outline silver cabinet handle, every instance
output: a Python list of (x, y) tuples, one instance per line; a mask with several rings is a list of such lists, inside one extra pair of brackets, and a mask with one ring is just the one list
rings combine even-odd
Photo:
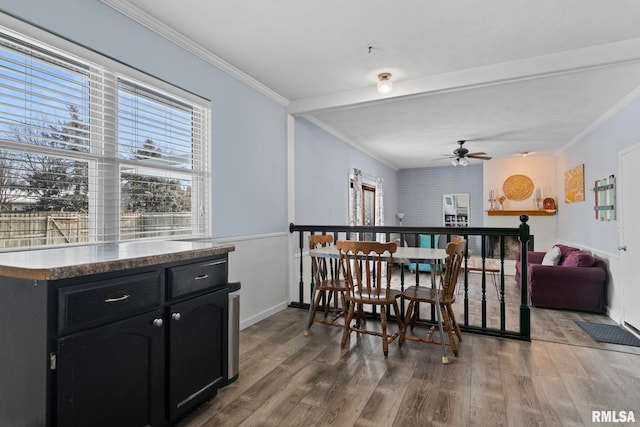
[(123, 301), (128, 299), (129, 297), (130, 299), (130, 295), (126, 293), (119, 297), (110, 297), (105, 299), (104, 302), (107, 303), (111, 303)]
[(217, 261), (212, 262), (202, 265), (205, 267), (210, 266), (214, 266), (224, 264), (226, 263), (226, 260), (219, 260)]
[(208, 278), (209, 276), (208, 274), (205, 274), (197, 276), (196, 275), (195, 280), (202, 280)]
[(180, 320), (181, 318), (181, 314), (178, 312), (174, 312), (173, 314), (172, 312), (171, 318), (176, 321)]
[(155, 318), (157, 319), (154, 319), (152, 323), (153, 323), (154, 326), (159, 327), (163, 326), (164, 322), (163, 323), (163, 319), (159, 318)]

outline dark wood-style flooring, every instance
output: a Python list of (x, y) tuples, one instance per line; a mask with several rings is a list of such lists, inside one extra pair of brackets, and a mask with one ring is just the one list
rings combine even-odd
[[(441, 364), (440, 346), (407, 341), (400, 350), (396, 340), (390, 347), (388, 359), (384, 358), (379, 337), (353, 334), (344, 350), (340, 348), (341, 329), (315, 323), (308, 338), (303, 335), (306, 311), (289, 308), (241, 331), (240, 337), (240, 375), (236, 382), (219, 390), (218, 395), (180, 423), (180, 427), (221, 426), (309, 426), (313, 425), (366, 426), (592, 426), (592, 410), (632, 411), (640, 424), (640, 348), (596, 343), (575, 324), (574, 320), (613, 323), (607, 316), (566, 311), (532, 308), (532, 342), (525, 342), (466, 333), (459, 346), (460, 356), (455, 358), (448, 347), (449, 365)], [(493, 287), (487, 289), (487, 298), (498, 298)], [(510, 277), (509, 292), (514, 292), (515, 284)]]

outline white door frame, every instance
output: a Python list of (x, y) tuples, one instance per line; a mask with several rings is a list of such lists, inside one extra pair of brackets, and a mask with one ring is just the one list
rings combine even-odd
[[(640, 150), (640, 142), (624, 149), (619, 152), (619, 171), (616, 183), (618, 187), (617, 196), (617, 218), (619, 222), (619, 247), (632, 244), (635, 252), (640, 245), (640, 238), (629, 232), (629, 226), (625, 234), (625, 224), (631, 224), (634, 220), (634, 216), (624, 215), (625, 211), (625, 198), (622, 196), (625, 189), (625, 184), (631, 188), (635, 185), (630, 179), (629, 171), (625, 179), (623, 167), (623, 157), (630, 153)], [(631, 291), (630, 287), (632, 279), (625, 272), (630, 270), (629, 264), (635, 261), (630, 259), (627, 253), (621, 250), (620, 253), (620, 260), (621, 284), (620, 290), (622, 297), (622, 317), (623, 323), (627, 322), (637, 329), (640, 329), (640, 321), (635, 313), (632, 320), (629, 315), (629, 311), (638, 312), (637, 306), (633, 310), (628, 310), (627, 305), (632, 298), (635, 304), (638, 304), (638, 299), (634, 298), (638, 296), (638, 290)]]

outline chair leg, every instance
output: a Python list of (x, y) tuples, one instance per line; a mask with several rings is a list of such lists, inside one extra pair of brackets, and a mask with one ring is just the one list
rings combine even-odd
[(366, 321), (363, 306), (362, 304), (357, 304), (357, 314), (356, 327), (358, 330), (361, 326), (361, 321)]
[(411, 317), (415, 302), (412, 300), (410, 300), (407, 308), (407, 312), (405, 318), (404, 324), (401, 329), (399, 341), (399, 346), (400, 348), (403, 344), (406, 338), (406, 331), (409, 324), (411, 320)]
[(450, 321), (447, 310), (445, 305), (441, 305), (440, 308), (442, 319), (443, 327), (446, 331), (448, 335), (449, 339), (449, 343), (456, 358), (458, 355), (457, 347), (453, 333)]
[(413, 328), (414, 329), (419, 316), (419, 302), (415, 302), (411, 301), (414, 303), (414, 310), (413, 315), (411, 319), (411, 329), (413, 332)]
[(347, 316), (345, 319), (343, 334), (341, 342), (341, 348), (345, 348), (344, 347), (350, 334), (351, 329), (350, 324), (351, 321), (354, 313), (354, 307), (355, 303), (354, 302), (350, 302), (349, 309)]
[(398, 324), (399, 330), (400, 332), (403, 328), (403, 321), (397, 301), (394, 301), (393, 305), (394, 311), (395, 316)]
[(386, 306), (382, 305), (381, 307), (380, 305), (380, 315), (382, 335), (382, 339), (383, 351), (385, 358), (388, 356), (388, 344), (387, 329), (387, 325)]
[[(344, 293), (343, 292), (339, 292), (340, 301), (342, 313), (343, 318), (344, 317), (346, 323), (346, 319), (348, 312), (348, 308)], [(337, 319), (339, 316), (336, 317), (336, 318)]]
[(459, 340), (460, 341), (462, 341), (462, 336), (461, 331), (455, 318), (451, 303), (446, 305), (452, 325)]
[(329, 291), (325, 303), (324, 312), (324, 316), (328, 318), (331, 308), (331, 301), (336, 298), (335, 293), (335, 291)]
[(317, 292), (314, 285), (312, 293), (312, 297), (310, 301), (309, 313), (307, 323), (307, 327), (304, 331), (304, 336), (310, 336), (310, 329), (313, 322), (315, 318), (316, 313), (319, 302), (323, 292)]

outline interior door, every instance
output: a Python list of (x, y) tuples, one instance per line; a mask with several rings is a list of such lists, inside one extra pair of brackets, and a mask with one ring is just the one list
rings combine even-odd
[(623, 282), (623, 316), (625, 322), (636, 329), (640, 330), (640, 280), (635, 266), (640, 258), (640, 222), (636, 220), (640, 209), (640, 199), (637, 195), (637, 184), (640, 180), (640, 170), (637, 166), (640, 162), (640, 144), (621, 155), (621, 188), (620, 196), (621, 246), (627, 249), (621, 251)]

